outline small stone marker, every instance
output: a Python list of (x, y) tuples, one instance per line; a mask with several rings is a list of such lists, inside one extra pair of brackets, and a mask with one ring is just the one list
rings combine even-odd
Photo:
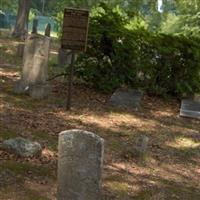
[(71, 64), (72, 54), (71, 50), (68, 50), (60, 48), (58, 52), (58, 66), (62, 67), (67, 66), (69, 66)]
[(142, 93), (141, 91), (137, 91), (132, 89), (118, 89), (111, 97), (110, 101), (111, 105), (116, 106), (126, 107), (137, 108), (140, 106), (141, 99), (143, 94)]
[(198, 101), (186, 99), (184, 99), (183, 101), (182, 99), (180, 114), (180, 116), (185, 117), (193, 118), (196, 119), (200, 119), (200, 102)]
[(50, 46), (50, 38), (48, 37), (37, 34), (31, 34), (33, 35), (29, 35), (26, 41), (25, 46), (24, 52), (23, 65), (21, 79), (16, 85), (15, 88), (15, 92), (20, 94), (21, 93), (28, 93), (34, 98), (42, 98), (48, 96), (48, 95), (50, 91), (50, 87), (47, 82), (48, 76), (48, 62)]
[(79, 130), (70, 130), (59, 133), (58, 166), (58, 200), (101, 200), (101, 180), (103, 164), (103, 159), (104, 143), (103, 139), (93, 133), (85, 131)]
[(17, 46), (17, 56), (20, 56), (18, 57), (23, 58), (24, 50), (24, 45), (25, 47), (24, 42), (20, 42)]
[(147, 136), (143, 135), (139, 136), (136, 140), (136, 144), (135, 148), (136, 150), (139, 154), (143, 154), (146, 153), (148, 146), (149, 138)]
[(21, 137), (17, 137), (17, 138), (6, 140), (3, 142), (2, 147), (2, 148), (6, 150), (14, 153), (19, 156), (24, 157), (31, 157), (40, 155), (42, 151), (42, 148), (40, 144), (36, 142), (33, 142), (29, 140), (25, 139)]
[(48, 23), (45, 28), (45, 36), (50, 37), (51, 33), (51, 25), (52, 24)]
[(33, 20), (32, 33), (33, 34), (37, 34), (38, 22), (38, 18), (35, 17)]

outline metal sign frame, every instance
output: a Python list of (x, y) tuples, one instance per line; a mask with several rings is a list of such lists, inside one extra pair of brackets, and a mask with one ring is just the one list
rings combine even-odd
[(61, 48), (63, 49), (67, 49), (73, 51), (71, 52), (72, 54), (71, 63), (69, 67), (68, 88), (67, 99), (66, 106), (66, 110), (70, 110), (71, 108), (71, 100), (73, 84), (73, 74), (74, 70), (75, 54), (81, 52), (86, 51), (87, 45), (88, 32), (89, 24), (89, 12), (88, 10), (69, 8), (65, 8), (64, 13), (63, 25), (63, 29), (61, 41)]

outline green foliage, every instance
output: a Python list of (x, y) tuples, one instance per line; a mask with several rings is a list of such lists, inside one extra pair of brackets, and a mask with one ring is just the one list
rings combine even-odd
[(138, 27), (127, 28), (129, 23), (125, 15), (118, 9), (114, 9), (108, 8), (105, 4), (101, 4), (101, 7), (95, 10), (95, 14), (91, 18), (87, 53), (81, 55), (78, 60), (76, 74), (90, 84), (96, 88), (108, 92), (124, 85), (135, 88), (141, 88), (149, 93), (159, 95), (175, 95), (181, 96), (185, 94), (190, 94), (196, 92), (200, 92), (200, 78), (199, 74), (200, 64), (200, 56), (198, 39), (190, 39), (184, 36), (172, 36), (161, 34), (153, 34), (145, 30), (144, 26)]
[(32, 21), (35, 17), (39, 15), (39, 11), (36, 9), (31, 8), (29, 14), (29, 21)]
[(18, 1), (14, 0), (8, 0), (10, 1), (6, 0), (1, 0), (0, 3), (0, 10), (6, 11), (10, 11), (16, 13), (17, 13), (17, 11)]
[(162, 23), (161, 30), (161, 32), (169, 34), (179, 35), (183, 35), (191, 37), (200, 37), (200, 22), (199, 24), (200, 16), (200, 12), (197, 13), (193, 15), (189, 14), (185, 15), (179, 15), (169, 14), (166, 19), (166, 21)]
[(63, 23), (64, 13), (63, 11), (59, 12), (58, 12), (55, 18), (56, 25), (56, 29), (58, 38), (61, 38), (62, 30)]

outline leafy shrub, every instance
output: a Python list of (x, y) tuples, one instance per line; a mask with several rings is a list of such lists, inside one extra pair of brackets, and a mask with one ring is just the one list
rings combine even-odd
[(182, 15), (168, 14), (166, 19), (167, 20), (163, 22), (161, 28), (161, 32), (169, 34), (179, 35), (183, 35), (191, 37), (200, 37), (200, 22), (199, 24), (200, 16), (200, 12), (195, 13), (197, 14), (190, 15), (192, 14)]
[(77, 65), (76, 74), (90, 84), (96, 88), (104, 91), (109, 92), (119, 87), (124, 85), (135, 88), (141, 88), (150, 93), (163, 96), (166, 95), (173, 95), (180, 96), (196, 92), (200, 92), (200, 76), (199, 72), (200, 68), (200, 54), (199, 49), (200, 47), (198, 39), (193, 39), (183, 36), (173, 36), (162, 34), (157, 34), (149, 33), (143, 26), (131, 29), (127, 24), (129, 23), (125, 15), (118, 9), (107, 8), (105, 4), (101, 4), (101, 7), (95, 10), (95, 14), (92, 15), (90, 23), (89, 39), (87, 52), (81, 55), (78, 60)]
[(59, 12), (58, 12), (55, 18), (55, 25), (58, 38), (61, 38), (62, 31), (63, 21), (64, 15), (63, 11)]

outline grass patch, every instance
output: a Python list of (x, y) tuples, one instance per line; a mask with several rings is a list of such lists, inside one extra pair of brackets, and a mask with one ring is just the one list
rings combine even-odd
[(26, 177), (27, 173), (31, 172), (34, 176), (45, 177), (52, 178), (50, 179), (54, 179), (56, 178), (54, 174), (52, 169), (51, 169), (49, 165), (48, 167), (43, 165), (44, 166), (39, 166), (29, 162), (19, 162), (11, 160), (7, 160), (9, 161), (5, 161), (0, 164), (0, 170), (9, 170), (16, 174), (16, 175), (20, 175), (24, 177)]
[(120, 200), (121, 199), (127, 199), (128, 197), (129, 189), (129, 185), (125, 182), (111, 181), (107, 183), (107, 185), (110, 189), (112, 191), (116, 193), (117, 193), (117, 194)]
[(49, 200), (49, 199), (45, 197), (40, 195), (39, 193), (38, 195), (38, 192), (32, 190), (27, 188), (25, 188), (25, 194), (29, 199), (30, 200)]
[(0, 188), (0, 199), (5, 200), (49, 200), (49, 199), (45, 197), (40, 195), (39, 193), (38, 195), (38, 192), (25, 188), (14, 188), (14, 186), (12, 187), (8, 187)]
[(4, 128), (4, 127), (0, 125), (0, 138), (4, 140), (5, 140), (15, 137), (20, 136), (16, 134), (13, 130), (6, 128)]
[(58, 147), (58, 137), (56, 136), (49, 135), (48, 133), (40, 132), (34, 132), (33, 130), (32, 135), (32, 139), (37, 141), (44, 142), (46, 145), (47, 143), (47, 145), (50, 150), (57, 151)]

